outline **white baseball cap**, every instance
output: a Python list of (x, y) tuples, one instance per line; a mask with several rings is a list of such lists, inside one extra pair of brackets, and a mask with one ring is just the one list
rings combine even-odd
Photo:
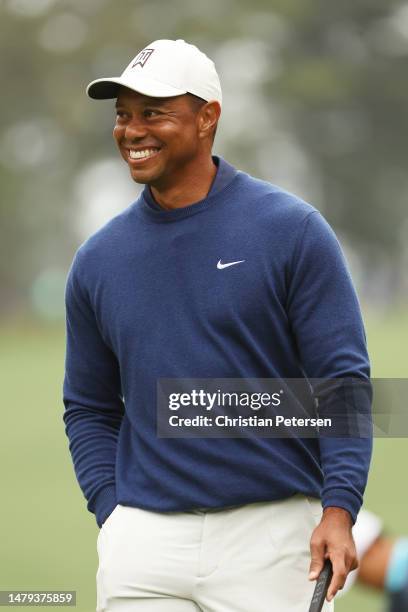
[(207, 101), (215, 100), (222, 104), (222, 95), (220, 81), (214, 63), (194, 45), (187, 43), (181, 39), (176, 40), (158, 40), (151, 43), (136, 55), (123, 72), (120, 77), (103, 78), (92, 81), (87, 87), (87, 95), (94, 99), (108, 99), (117, 97), (120, 86), (124, 86), (144, 95), (155, 97), (172, 97), (188, 93), (193, 94)]

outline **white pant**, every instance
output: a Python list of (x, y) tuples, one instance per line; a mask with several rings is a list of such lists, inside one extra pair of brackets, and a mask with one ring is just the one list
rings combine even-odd
[[(97, 545), (99, 560), (97, 576), (97, 612), (308, 612), (315, 583), (308, 580), (310, 557), (309, 543), (312, 531), (320, 519), (322, 510), (319, 501), (299, 494), (287, 500), (275, 502), (259, 502), (216, 511), (154, 512), (132, 507), (117, 505), (100, 530)], [(322, 610), (328, 612), (333, 610), (333, 604), (326, 603)]]

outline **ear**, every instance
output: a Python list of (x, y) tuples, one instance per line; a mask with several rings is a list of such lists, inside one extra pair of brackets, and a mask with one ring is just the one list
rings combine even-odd
[(199, 138), (204, 139), (210, 137), (213, 132), (218, 121), (221, 113), (221, 107), (218, 101), (210, 101), (203, 105), (199, 111), (198, 124), (198, 132)]

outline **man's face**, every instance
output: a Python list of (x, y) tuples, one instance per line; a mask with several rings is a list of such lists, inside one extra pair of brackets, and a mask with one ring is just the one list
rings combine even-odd
[(116, 103), (116, 120), (113, 135), (123, 159), (127, 162), (132, 178), (137, 182), (156, 186), (165, 185), (170, 177), (174, 180), (178, 174), (182, 176), (183, 167), (199, 155), (200, 146), (198, 113), (187, 94), (170, 98), (154, 98), (145, 96), (121, 86)]

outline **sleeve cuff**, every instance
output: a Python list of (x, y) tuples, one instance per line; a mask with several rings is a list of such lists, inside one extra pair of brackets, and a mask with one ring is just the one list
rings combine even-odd
[(95, 509), (94, 513), (98, 526), (101, 527), (103, 523), (113, 510), (117, 504), (116, 495), (116, 489), (115, 485), (109, 485), (102, 489), (98, 494), (95, 500), (94, 505)]
[(352, 518), (353, 526), (355, 523), (362, 504), (360, 498), (348, 490), (339, 488), (340, 489), (331, 489), (328, 491), (323, 493), (322, 502), (323, 509), (327, 507), (339, 507), (348, 511)]

